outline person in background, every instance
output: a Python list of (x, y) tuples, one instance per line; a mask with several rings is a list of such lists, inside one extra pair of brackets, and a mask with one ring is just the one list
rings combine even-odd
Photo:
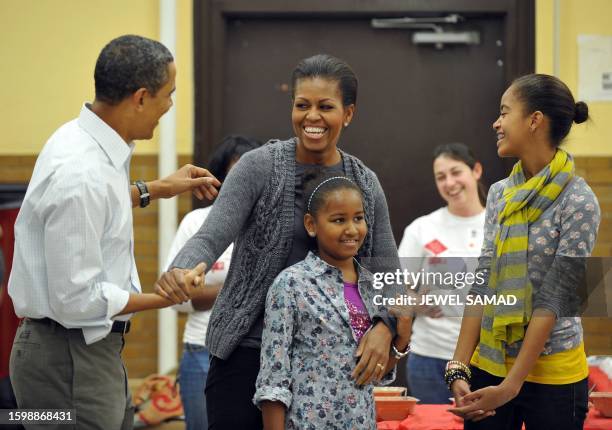
[[(369, 229), (359, 253), (361, 257), (381, 257), (391, 267), (372, 268), (374, 272), (399, 269), (396, 244), (393, 237), (385, 195), (376, 175), (361, 160), (337, 148), (343, 128), (348, 127), (353, 119), (357, 95), (357, 77), (344, 61), (328, 55), (317, 55), (300, 61), (292, 75), (292, 103), (291, 118), (295, 137), (284, 141), (273, 141), (244, 155), (227, 176), (219, 196), (203, 226), (186, 244), (172, 264), (173, 269), (161, 275), (155, 289), (161, 294), (184, 285), (183, 272), (204, 261), (209, 268), (235, 239), (231, 268), (213, 309), (208, 328), (206, 343), (212, 356), (206, 391), (209, 429), (230, 429), (253, 430), (262, 428), (262, 414), (252, 401), (260, 365), (260, 354), (266, 294), (275, 277), (284, 269), (305, 258), (310, 248), (310, 242), (303, 225), (306, 200), (302, 184), (304, 172), (316, 167), (325, 172), (347, 176), (363, 191), (365, 218), (369, 223)], [(395, 321), (384, 308), (378, 315), (372, 315), (373, 327), (362, 337), (356, 354), (359, 358), (353, 370), (357, 383), (362, 386), (377, 377), (378, 363), (385, 367), (391, 356), (391, 346), (396, 328)]]
[[(426, 272), (450, 272), (465, 273), (475, 270), (475, 264), (469, 264), (479, 256), (483, 240), (485, 191), (481, 179), (483, 168), (466, 145), (461, 143), (450, 143), (436, 147), (433, 156), (433, 173), (438, 192), (447, 205), (431, 213), (416, 219), (405, 230), (398, 251), (404, 269), (417, 273), (422, 270)], [(450, 392), (443, 380), (446, 362), (452, 359), (460, 329), (464, 306), (449, 304), (429, 309), (423, 313), (418, 313), (413, 321), (410, 352), (407, 361), (407, 376), (411, 394), (425, 404), (442, 404), (449, 403)], [(419, 285), (420, 294), (434, 293), (463, 297), (470, 286), (462, 283), (448, 287)]]
[[(179, 387), (184, 410), (187, 430), (208, 429), (208, 423), (204, 390), (209, 368), (209, 352), (204, 343), (212, 306), (225, 280), (229, 267), (233, 248), (232, 243), (213, 265), (205, 278), (206, 287), (193, 295), (191, 301), (172, 307), (178, 311), (188, 313), (183, 339), (184, 347), (179, 369)], [(220, 145), (216, 147), (209, 160), (208, 170), (223, 183), (229, 171), (243, 154), (260, 146), (261, 142), (243, 136), (234, 135), (225, 137)], [(210, 212), (211, 206), (193, 210), (184, 217), (177, 231), (168, 254), (166, 268), (169, 266), (185, 243), (197, 232)]]
[[(167, 198), (191, 189), (200, 198), (215, 198), (220, 182), (205, 169), (187, 165), (166, 178), (130, 186), (129, 169), (135, 140), (150, 139), (161, 116), (170, 109), (175, 85), (176, 68), (171, 53), (159, 42), (139, 36), (127, 35), (112, 40), (102, 50), (94, 67), (95, 100), (82, 106), (79, 117), (60, 127), (48, 140), (38, 157), (15, 226), (15, 250), (8, 288), (17, 316), (23, 318), (15, 337), (10, 359), (10, 376), (19, 409), (72, 409), (76, 411), (76, 428), (90, 430), (129, 429), (133, 423), (133, 411), (127, 386), (127, 376), (121, 357), (130, 318), (134, 312), (165, 307), (175, 303), (158, 294), (142, 294), (134, 257), (132, 207), (147, 206), (151, 199)], [(200, 284), (204, 268), (202, 264), (197, 270), (183, 273), (187, 280), (186, 287), (171, 294), (187, 301), (193, 285)], [(63, 428), (63, 424), (51, 425), (44, 428)]]
[(483, 274), (483, 282), (474, 284), (470, 292), (475, 297), (495, 298), (499, 303), (467, 305), (453, 359), (448, 363), (445, 378), (455, 397), (456, 405), (451, 411), (465, 418), (465, 429), (521, 429), (524, 422), (526, 429), (582, 430), (588, 407), (587, 379), (588, 369), (584, 348), (581, 320), (577, 316), (580, 302), (579, 291), (585, 279), (586, 262), (595, 244), (600, 217), (599, 201), (584, 179), (575, 175), (573, 157), (560, 147), (574, 123), (580, 124), (588, 120), (588, 106), (583, 102), (576, 102), (567, 86), (556, 77), (542, 74), (531, 74), (516, 79), (501, 97), (499, 118), (492, 124), (497, 136), (497, 152), (500, 157), (515, 157), (519, 159), (508, 177), (492, 185), (486, 203), (484, 241), (477, 271)]

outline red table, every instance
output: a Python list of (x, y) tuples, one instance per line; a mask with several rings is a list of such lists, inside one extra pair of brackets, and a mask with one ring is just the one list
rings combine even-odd
[[(403, 421), (386, 421), (378, 423), (378, 430), (463, 430), (463, 420), (447, 411), (450, 405), (416, 405), (415, 412)], [(612, 430), (612, 418), (603, 417), (598, 411), (591, 409), (585, 422), (584, 430)]]

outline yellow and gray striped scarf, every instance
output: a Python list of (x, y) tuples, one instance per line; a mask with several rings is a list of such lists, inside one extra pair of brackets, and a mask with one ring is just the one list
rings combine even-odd
[(532, 286), (528, 276), (527, 259), (529, 224), (535, 222), (540, 216), (556, 199), (574, 174), (574, 164), (571, 156), (562, 149), (558, 149), (552, 161), (539, 173), (526, 181), (520, 161), (515, 164), (509, 178), (509, 186), (503, 192), (502, 200), (498, 204), (502, 206), (497, 219), (499, 226), (494, 242), (495, 248), (489, 281), (489, 287), (496, 297), (516, 296), (517, 300), (515, 305), (503, 305), (485, 304), (480, 335), (478, 364), (481, 369), (500, 377), (506, 376), (505, 355), (505, 346), (523, 339), (532, 311)]

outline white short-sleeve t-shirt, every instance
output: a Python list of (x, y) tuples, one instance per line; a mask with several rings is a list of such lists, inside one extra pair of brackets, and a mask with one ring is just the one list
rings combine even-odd
[[(418, 218), (405, 229), (403, 237), (398, 249), (404, 268), (411, 271), (438, 272), (460, 271), (473, 272), (482, 246), (485, 215), (484, 209), (480, 214), (469, 217), (461, 217), (451, 214), (446, 206), (426, 215)], [(413, 324), (413, 331), (411, 339), (411, 351), (420, 355), (448, 360), (452, 359), (460, 329), (463, 306), (450, 305), (446, 306), (440, 306), (444, 316), (437, 318), (418, 315)], [(461, 288), (430, 289), (437, 294), (450, 294), (465, 297), (470, 286)]]

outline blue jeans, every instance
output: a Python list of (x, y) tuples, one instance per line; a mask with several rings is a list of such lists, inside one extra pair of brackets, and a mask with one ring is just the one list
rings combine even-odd
[(446, 360), (418, 355), (411, 352), (408, 357), (407, 362), (407, 377), (411, 395), (419, 399), (421, 404), (450, 404), (449, 398), (453, 396), (448, 389), (444, 380), (444, 376)]
[(208, 428), (208, 424), (205, 395), (204, 390), (209, 368), (209, 353), (206, 347), (194, 344), (184, 343), (184, 350), (179, 369), (179, 384), (181, 397), (185, 414), (186, 426), (186, 430), (200, 430)]
[[(507, 403), (497, 408), (495, 415), (478, 422), (465, 421), (464, 430), (520, 430), (524, 422), (526, 430), (582, 430), (588, 411), (588, 393), (587, 378), (574, 383), (554, 385), (525, 382), (518, 395)], [(504, 380), (472, 366), (471, 390), (474, 391), (492, 385), (498, 385)]]

